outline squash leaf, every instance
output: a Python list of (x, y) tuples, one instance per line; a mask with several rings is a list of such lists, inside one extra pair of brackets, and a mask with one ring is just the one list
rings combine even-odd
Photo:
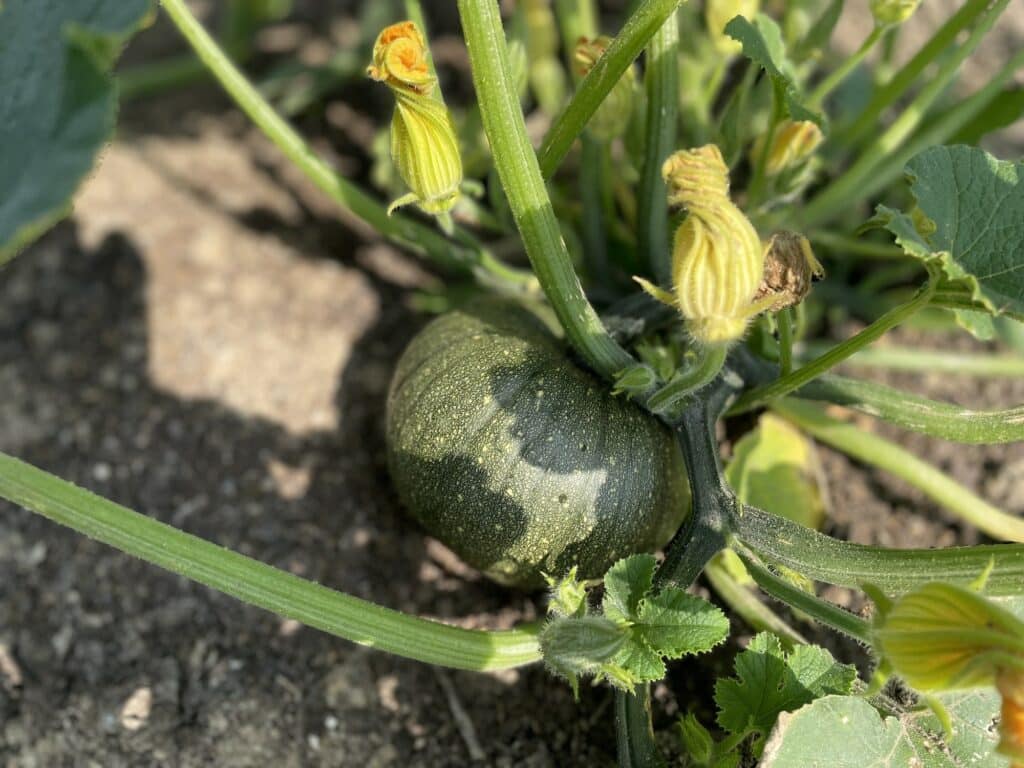
[(778, 638), (768, 633), (760, 633), (735, 660), (736, 678), (719, 678), (715, 687), (715, 700), (718, 707), (718, 724), (733, 734), (758, 734), (763, 737), (771, 731), (781, 713), (797, 710), (817, 698), (830, 694), (845, 694), (851, 691), (856, 675), (855, 667), (838, 663), (826, 649), (811, 645), (798, 646), (790, 653), (785, 653)]
[(787, 115), (796, 121), (811, 121), (824, 128), (824, 117), (804, 105), (803, 96), (798, 86), (794, 68), (787, 57), (781, 31), (777, 23), (765, 14), (757, 14), (753, 22), (742, 16), (735, 17), (725, 26), (725, 33), (743, 45), (743, 55), (765, 70), (772, 83), (782, 92)]
[(87, 3), (56, 0), (7, 0), (0, 5), (0, 166), (3, 170), (4, 192), (0, 199), (0, 265), (13, 257), (17, 252), (68, 213), (72, 195), (93, 166), (96, 156), (113, 133), (117, 106), (116, 89), (109, 72), (126, 39), (151, 16), (151, 0), (93, 0)]
[(904, 768), (911, 765), (926, 768), (951, 768), (957, 764), (933, 745), (926, 745), (914, 737), (906, 722), (893, 717), (883, 718), (867, 701), (859, 697), (831, 695), (816, 700), (795, 712), (782, 714), (765, 747), (760, 765), (765, 768)]
[(1024, 180), (1024, 165), (996, 159), (981, 149), (963, 146), (930, 148), (910, 159), (905, 171), (917, 207), (909, 214), (880, 205), (872, 222), (884, 224), (907, 254), (941, 268), (943, 277), (937, 293), (937, 302), (956, 311), (962, 324), (985, 335), (991, 335), (990, 325), (967, 313), (1004, 314), (1024, 321)]
[[(656, 562), (653, 556), (643, 554), (621, 559), (606, 572), (603, 615), (590, 614), (588, 606), (582, 615), (565, 615), (554, 602), (550, 620), (540, 634), (540, 645), (546, 662), (552, 671), (568, 679), (575, 691), (580, 676), (593, 676), (630, 692), (637, 684), (661, 679), (665, 674), (665, 658), (672, 659), (709, 650), (726, 638), (729, 625), (726, 615), (708, 602), (672, 586), (654, 592), (652, 585)], [(566, 580), (575, 581), (575, 574), (552, 584), (553, 595), (575, 591), (579, 583), (566, 585)]]

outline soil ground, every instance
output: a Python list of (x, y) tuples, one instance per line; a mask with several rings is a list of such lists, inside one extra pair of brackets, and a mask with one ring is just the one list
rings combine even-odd
[[(409, 307), (410, 293), (432, 278), (421, 265), (343, 219), (208, 87), (125, 108), (119, 137), (77, 199), (74, 214), (0, 274), (0, 449), (159, 519), (305, 577), (392, 607), (473, 626), (501, 627), (539, 616), (540, 599), (501, 590), (476, 576), (407, 521), (390, 489), (383, 457), (383, 401), (392, 364), (424, 318)], [(80, 537), (5, 504), (0, 507), (0, 764), (12, 768), (67, 766), (504, 766), (602, 766), (614, 762), (611, 697), (605, 689), (584, 689), (578, 705), (567, 687), (536, 667), (493, 675), (442, 671), (361, 648), (251, 608)], [(978, 539), (910, 488), (822, 448), (832, 504), (831, 532), (859, 541), (896, 546), (936, 546)], [(881, 429), (1001, 506), (1024, 513), (1024, 446), (964, 447)], [(886, 380), (938, 397), (989, 407), (1024, 402), (1024, 382), (900, 374)], [(703, 707), (715, 664), (681, 663), (655, 692), (658, 723), (667, 726), (680, 708)], [(358, 135), (371, 122), (352, 114), (341, 131), (327, 123), (309, 126), (346, 172), (366, 173)], [(902, 342), (935, 345), (936, 338), (906, 331)], [(728, 664), (729, 650), (711, 658)]]

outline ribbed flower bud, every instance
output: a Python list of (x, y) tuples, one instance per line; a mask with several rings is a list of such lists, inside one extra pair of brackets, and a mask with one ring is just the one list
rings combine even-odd
[(970, 589), (952, 584), (930, 583), (892, 602), (878, 600), (880, 611), (874, 634), (874, 645), (884, 661), (913, 687), (922, 691), (939, 691), (995, 684), (1002, 698), (1001, 741), (998, 750), (1018, 761), (1024, 760), (1024, 621)]
[[(616, 83), (588, 122), (587, 129), (597, 140), (610, 141), (625, 134), (628, 128), (632, 115), (637, 84), (636, 70), (631, 65)], [(581, 36), (574, 51), (574, 62), (577, 75), (584, 77), (605, 52), (612, 41), (610, 37), (600, 36), (592, 40)]]
[(456, 202), (463, 176), (461, 159), (454, 127), (446, 107), (433, 93), (437, 83), (428, 66), (426, 44), (422, 34), (413, 22), (406, 21), (384, 28), (374, 45), (372, 62), (366, 71), (370, 77), (387, 85), (397, 100), (391, 128), (391, 154), (397, 170), (410, 191), (390, 204), (388, 213), (401, 206), (414, 203), (427, 213), (444, 217)]
[(684, 206), (690, 213), (676, 231), (673, 244), (672, 277), (673, 290), (671, 294), (638, 279), (642, 286), (655, 297), (678, 308), (686, 320), (686, 328), (696, 342), (706, 345), (727, 344), (741, 338), (750, 319), (772, 303), (772, 298), (753, 301), (761, 282), (765, 263), (764, 248), (751, 222), (730, 199), (728, 170), (716, 145), (707, 145), (700, 148), (676, 152), (666, 160), (662, 169), (670, 204)]
[[(808, 159), (822, 142), (823, 136), (820, 128), (813, 121), (794, 121), (786, 119), (776, 127), (766, 159), (765, 170), (769, 176), (774, 176), (785, 170), (796, 166)], [(755, 141), (751, 151), (751, 163), (756, 163), (764, 150), (764, 134)]]
[(760, 0), (708, 0), (705, 4), (705, 21), (709, 35), (716, 49), (721, 53), (731, 55), (739, 53), (742, 49), (741, 44), (725, 34), (724, 28), (735, 16), (743, 16), (751, 21), (758, 12), (760, 7)]
[(871, 0), (870, 5), (871, 12), (877, 24), (883, 26), (899, 24), (907, 20), (916, 10), (920, 4), (920, 0)]

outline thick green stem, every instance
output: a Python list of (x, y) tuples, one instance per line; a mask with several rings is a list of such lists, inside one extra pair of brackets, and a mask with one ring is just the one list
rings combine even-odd
[(666, 549), (666, 557), (655, 576), (656, 584), (674, 584), (685, 589), (699, 576), (703, 569), (715, 554), (726, 547), (737, 503), (735, 496), (725, 482), (720, 465), (714, 425), (717, 415), (706, 399), (695, 403), (685, 410), (676, 425), (676, 436), (686, 463), (692, 498), (692, 512)]
[(129, 554), (249, 603), (349, 640), (384, 651), (433, 664), (472, 670), (502, 669), (530, 663), (541, 658), (535, 631), (517, 630), (494, 632), (462, 629), (404, 614), (305, 580), (173, 528), (100, 497), (12, 457), (0, 453), (0, 497)]
[(1024, 519), (1007, 513), (991, 505), (931, 465), (921, 460), (911, 453), (881, 437), (861, 430), (851, 424), (831, 417), (820, 406), (794, 399), (781, 399), (772, 404), (771, 408), (817, 439), (863, 462), (891, 473), (915, 487), (956, 515), (995, 539), (1005, 541), (1024, 542)]
[(571, 146), (602, 101), (643, 49), (649, 40), (680, 5), (681, 0), (644, 0), (636, 11), (632, 14), (606, 51), (584, 78), (567, 106), (554, 122), (546, 135), (538, 154), (541, 171), (545, 179), (552, 176)]
[(858, 160), (842, 175), (833, 181), (803, 207), (798, 214), (801, 228), (811, 228), (864, 199), (874, 191), (872, 181), (879, 168), (892, 167), (894, 153), (925, 119), (929, 108), (955, 77), (961, 64), (980, 43), (999, 17), (1009, 0), (998, 0), (973, 29), (968, 39), (943, 61), (934, 77), (930, 79), (914, 100), (904, 110), (892, 125), (859, 154)]
[(887, 28), (876, 25), (859, 48), (837, 67), (824, 79), (818, 85), (811, 94), (808, 100), (808, 106), (813, 109), (820, 108), (826, 99), (861, 63), (872, 49), (882, 37)]
[(979, 411), (921, 397), (915, 394), (880, 384), (834, 375), (826, 375), (802, 387), (796, 394), (801, 398), (824, 401), (856, 409), (909, 430), (956, 442), (974, 444), (994, 444), (1024, 441), (1024, 405), (1009, 409), (990, 411)]
[(883, 113), (917, 82), (922, 72), (939, 57), (947, 53), (962, 30), (969, 26), (990, 4), (992, 0), (968, 0), (939, 30), (935, 32), (909, 62), (885, 84), (879, 87), (867, 105), (858, 115), (856, 120), (847, 128), (840, 131), (837, 140), (843, 145), (847, 146), (857, 142), (876, 129)]
[(870, 642), (870, 627), (869, 623), (845, 610), (799, 588), (777, 576), (764, 566), (750, 552), (741, 552), (740, 556), (754, 580), (763, 591), (792, 607), (805, 613), (821, 623), (866, 643)]
[(493, 282), (507, 286), (528, 287), (534, 283), (531, 273), (509, 268), (484, 249), (470, 249), (454, 244), (430, 226), (400, 215), (387, 216), (385, 206), (332, 169), (266, 101), (229, 59), (189, 10), (184, 0), (162, 0), (165, 11), (198, 55), (237, 104), (277, 147), (315, 184), (342, 208), (365, 221), (381, 234), (400, 243), (414, 252), (423, 254), (446, 267), (468, 270)]
[[(862, 349), (846, 361), (846, 365), (880, 369), (936, 373), (954, 373), (960, 375), (984, 377), (1007, 377), (1012, 378), (1024, 376), (1024, 356), (1005, 354), (982, 354), (921, 349), (886, 344)], [(826, 342), (803, 342), (798, 347), (798, 352), (807, 357), (814, 357), (828, 351), (832, 346)]]
[(880, 337), (928, 304), (935, 290), (937, 280), (930, 279), (911, 301), (891, 310), (851, 338), (835, 346), (831, 350), (793, 372), (783, 376), (771, 383), (747, 392), (736, 401), (730, 409), (731, 415), (748, 411), (768, 403), (777, 398), (793, 392), (824, 373)]
[(666, 190), (661, 171), (663, 162), (675, 149), (677, 132), (679, 101), (679, 27), (677, 15), (672, 13), (648, 43), (645, 76), (647, 100), (645, 154), (638, 195), (637, 241), (640, 260), (647, 264), (658, 282), (664, 284), (671, 280), (671, 251), (669, 243)]
[(734, 516), (735, 537), (766, 561), (783, 565), (807, 577), (834, 585), (857, 588), (866, 583), (875, 584), (888, 594), (902, 594), (934, 580), (970, 584), (991, 564), (992, 568), (984, 593), (994, 596), (1019, 595), (1024, 581), (1024, 544), (999, 544), (933, 549), (889, 549), (840, 541), (776, 515), (744, 505), (742, 514)]
[(655, 742), (651, 720), (650, 696), (648, 686), (644, 684), (631, 694), (616, 690), (615, 699), (615, 722), (617, 741), (617, 765), (621, 768), (664, 768), (664, 762), (659, 753)]
[(458, 4), (484, 127), (492, 149), (495, 164), (534, 271), (573, 347), (596, 372), (611, 380), (617, 372), (635, 363), (632, 357), (611, 338), (586, 298), (574, 270), (540, 172), (536, 157), (527, 138), (523, 116), (511, 77), (505, 40), (496, 0), (459, 0)]

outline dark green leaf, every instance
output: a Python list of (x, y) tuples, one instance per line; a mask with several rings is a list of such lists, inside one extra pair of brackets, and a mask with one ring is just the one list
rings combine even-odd
[[(990, 101), (988, 105), (973, 118), (950, 139), (951, 144), (977, 145), (987, 134), (1016, 123), (1024, 114), (1024, 88), (1018, 87), (1004, 90)], [(950, 109), (958, 109), (961, 101), (958, 100)]]
[(0, 167), (5, 187), (0, 202), (0, 265), (69, 212), (71, 196), (93, 165), (96, 156), (113, 132), (116, 110), (116, 90), (108, 71), (126, 39), (143, 23), (151, 9), (150, 0), (93, 0), (89, 2), (62, 2), (58, 0), (10, 0), (0, 5)]
[(812, 121), (820, 126), (824, 126), (824, 118), (803, 105), (803, 97), (799, 89), (792, 63), (787, 58), (781, 32), (777, 24), (770, 17), (759, 13), (752, 22), (741, 16), (734, 17), (725, 27), (725, 33), (742, 44), (744, 55), (757, 65), (763, 68), (772, 81), (782, 90), (787, 113), (794, 121)]
[(633, 627), (633, 635), (640, 638), (656, 652), (672, 659), (709, 650), (727, 637), (729, 625), (728, 619), (719, 609), (706, 601), (676, 588), (668, 587), (657, 594), (642, 601), (639, 610), (639, 623)]
[(747, 649), (738, 655), (735, 662), (736, 678), (719, 679), (715, 688), (715, 700), (719, 709), (718, 723), (731, 733), (755, 732), (767, 735), (781, 713), (795, 710), (823, 695), (850, 692), (856, 676), (854, 667), (837, 663), (826, 649), (815, 646), (799, 646), (790, 654), (784, 654), (778, 639), (772, 635), (763, 632), (754, 638)]
[(907, 164), (906, 173), (919, 210), (912, 216), (879, 205), (877, 219), (887, 227), (908, 254), (941, 267), (944, 279), (950, 289), (966, 289), (971, 300), (991, 313), (1024, 318), (1024, 186), (1021, 182), (1021, 164), (998, 160), (977, 147), (932, 147), (917, 155)]

